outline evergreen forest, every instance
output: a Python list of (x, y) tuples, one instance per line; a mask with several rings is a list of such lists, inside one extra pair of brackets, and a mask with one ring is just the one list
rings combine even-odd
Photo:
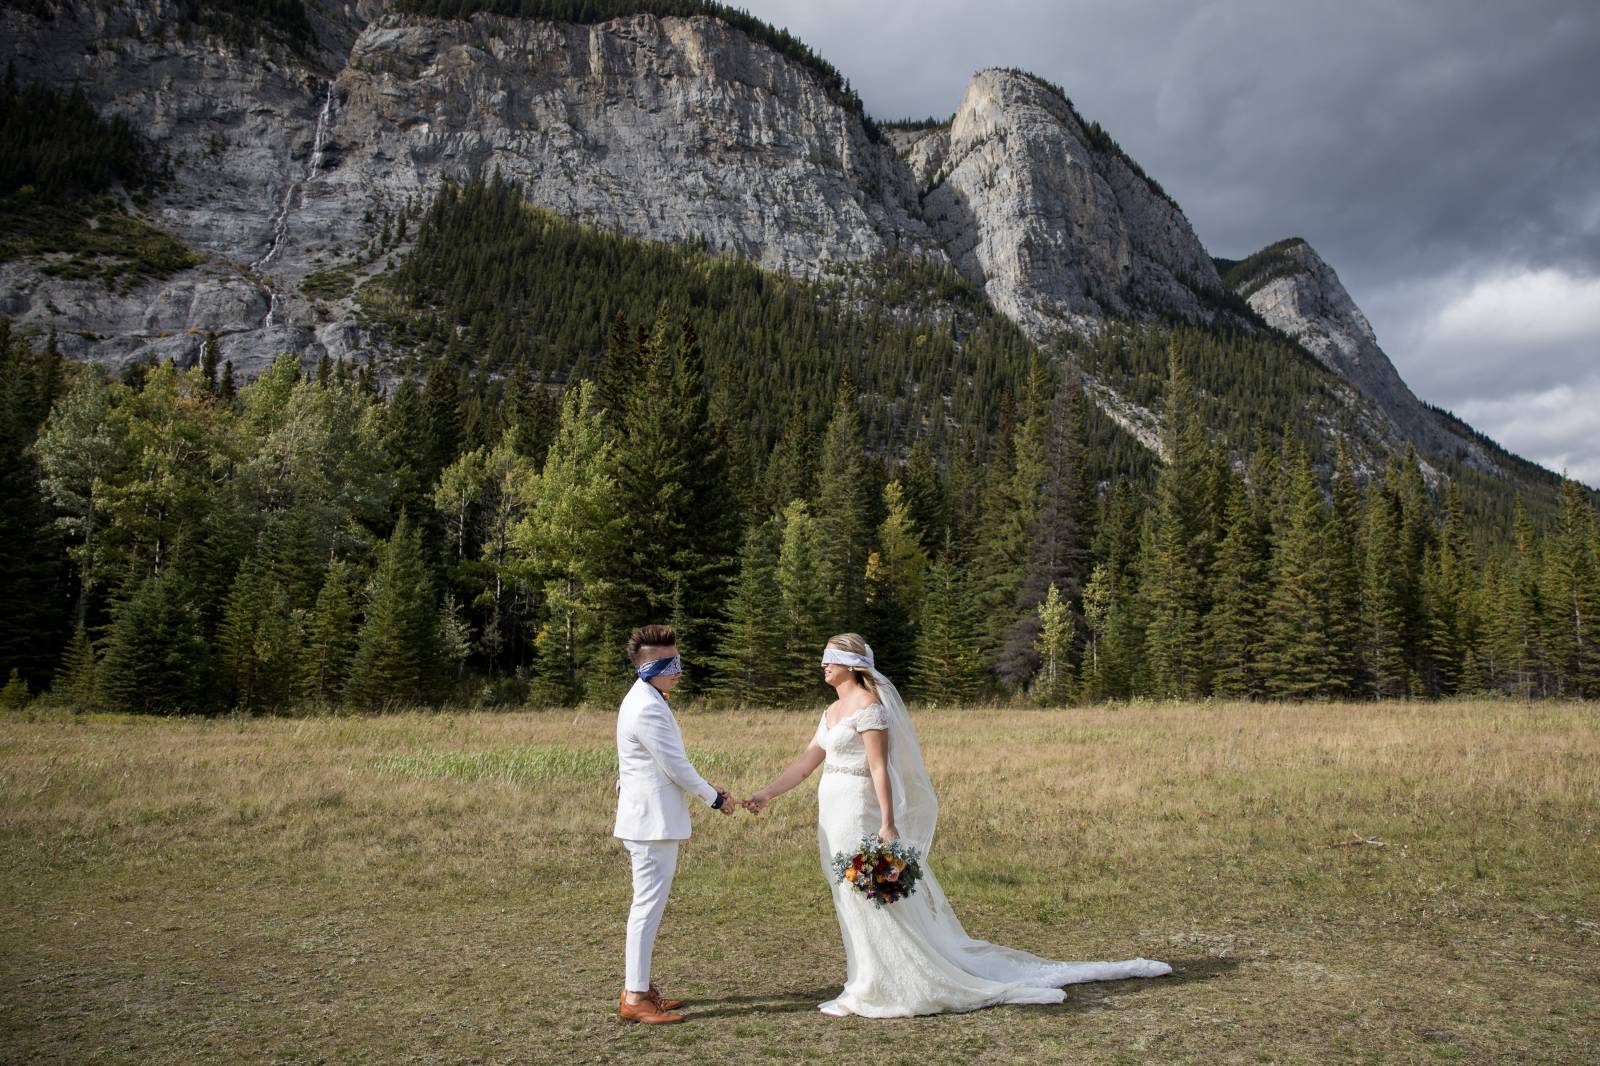
[(165, 162), (123, 118), (102, 118), (79, 88), (65, 94), (40, 84), (19, 84), (14, 67), (9, 67), (0, 86), (0, 264), (14, 259), (51, 257), (39, 267), (45, 275), (99, 279), (112, 286), (127, 286), (145, 279), (164, 277), (201, 261), (180, 240), (128, 212), (129, 200), (166, 181)]
[[(416, 217), (415, 243), (400, 266), (357, 294), (378, 344), (366, 360), (304, 368), (289, 354), (242, 387), (211, 341), (195, 367), (134, 363), (117, 374), (62, 359), (53, 340), (0, 323), (1, 669), (9, 704), (37, 698), (142, 713), (282, 712), (316, 707), (555, 706), (615, 700), (630, 679), (619, 649), (632, 626), (656, 620), (678, 628), (692, 699), (775, 706), (816, 699), (818, 649), (832, 632), (863, 632), (885, 671), (928, 704), (997, 699), (1054, 705), (1141, 697), (1341, 699), (1600, 694), (1600, 516), (1581, 485), (1524, 480), (1525, 503), (1502, 481), (1363, 438), (1333, 377), (1281, 337), (1126, 321), (1038, 352), (958, 275), (906, 257), (852, 266), (804, 282), (698, 246), (648, 244), (566, 221), (525, 204), (514, 186), (494, 178), (443, 189)], [(1159, 462), (1094, 401), (1104, 386), (1159, 413)]]

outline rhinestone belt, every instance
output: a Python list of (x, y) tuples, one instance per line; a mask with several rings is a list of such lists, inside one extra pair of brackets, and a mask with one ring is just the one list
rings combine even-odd
[(840, 773), (863, 777), (870, 777), (870, 770), (866, 767), (851, 767), (827, 762), (824, 766), (824, 773)]

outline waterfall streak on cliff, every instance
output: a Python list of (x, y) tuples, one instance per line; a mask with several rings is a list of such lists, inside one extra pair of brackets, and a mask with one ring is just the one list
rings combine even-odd
[(330, 81), (323, 106), (319, 114), (306, 176), (300, 187), (300, 207), (304, 208), (305, 186), (321, 171), (333, 105), (334, 83)]
[[(251, 270), (258, 274), (268, 266), (280, 251), (287, 237), (291, 210), (297, 207), (303, 209), (305, 202), (305, 185), (317, 175), (323, 161), (328, 129), (332, 115), (334, 83), (330, 80), (316, 126), (312, 147), (303, 176), (289, 185), (282, 204), (274, 220), (272, 241), (266, 254), (252, 265)], [(273, 326), (280, 307), (287, 300), (271, 288), (268, 282), (267, 287), (270, 294), (269, 310), (263, 322), (263, 327)]]

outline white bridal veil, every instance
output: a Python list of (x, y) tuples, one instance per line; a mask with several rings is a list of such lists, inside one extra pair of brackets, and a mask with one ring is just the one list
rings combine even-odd
[(880, 702), (888, 713), (888, 765), (895, 825), (903, 840), (926, 857), (931, 849), (938, 816), (938, 804), (913, 726), (904, 702), (893, 683), (875, 667), (872, 650), (868, 644), (864, 656), (828, 645), (822, 660), (866, 671), (877, 687)]

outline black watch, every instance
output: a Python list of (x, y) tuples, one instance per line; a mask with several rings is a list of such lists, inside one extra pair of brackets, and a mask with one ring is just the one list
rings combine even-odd
[(721, 810), (725, 804), (727, 797), (725, 793), (719, 791), (715, 800), (710, 804), (712, 810)]

